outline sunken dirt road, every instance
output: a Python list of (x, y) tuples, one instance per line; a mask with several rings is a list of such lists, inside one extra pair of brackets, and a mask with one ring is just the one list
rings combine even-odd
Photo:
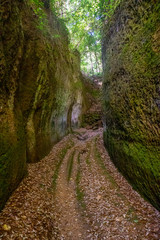
[(55, 145), (49, 155), (40, 162), (35, 164), (30, 164), (28, 175), (13, 194), (0, 215), (0, 239), (5, 240), (50, 240), (54, 239), (59, 240), (101, 240), (105, 239), (114, 240), (149, 240), (160, 239), (160, 213), (140, 197), (132, 188), (114, 166), (109, 157), (103, 145), (102, 133), (102, 129), (94, 130), (81, 129), (76, 132), (65, 137), (62, 141)]

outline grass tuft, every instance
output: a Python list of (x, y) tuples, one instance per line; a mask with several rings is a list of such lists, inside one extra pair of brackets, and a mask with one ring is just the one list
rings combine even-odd
[(84, 192), (81, 190), (80, 185), (81, 174), (80, 165), (80, 154), (82, 153), (79, 153), (78, 156), (78, 169), (76, 179), (76, 191), (77, 199), (80, 204), (80, 205), (84, 210), (86, 207), (84, 200)]
[(72, 154), (71, 152), (71, 155), (68, 161), (67, 166), (68, 173), (67, 177), (67, 181), (69, 182), (71, 177), (73, 167), (73, 163), (76, 150), (74, 150)]
[(57, 180), (59, 173), (60, 167), (66, 154), (67, 154), (67, 151), (73, 146), (73, 142), (72, 141), (64, 147), (60, 152), (58, 157), (59, 159), (58, 163), (57, 163), (53, 177), (52, 186), (52, 188), (55, 194), (56, 187), (57, 181)]

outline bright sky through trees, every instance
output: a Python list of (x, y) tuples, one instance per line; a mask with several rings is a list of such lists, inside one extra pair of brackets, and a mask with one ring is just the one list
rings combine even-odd
[(101, 11), (103, 8), (103, 17), (108, 18), (109, 19), (112, 14), (117, 6), (121, 0), (67, 0), (63, 2), (63, 9), (61, 12), (61, 16), (65, 21), (70, 33), (70, 44), (72, 49), (76, 48), (81, 54), (81, 70), (89, 74), (102, 74), (101, 55), (101, 42), (102, 20), (101, 22), (102, 16)]
[(99, 74), (102, 72), (101, 59), (101, 43), (100, 38), (101, 40), (100, 29), (100, 23), (98, 22), (101, 16), (98, 16), (99, 8), (99, 0), (93, 0), (95, 1), (89, 0), (66, 0), (63, 4), (63, 10), (60, 11), (60, 15), (64, 20), (69, 30), (70, 34), (70, 47), (73, 49), (77, 49), (81, 54), (81, 70), (89, 74)]
[[(80, 52), (81, 56), (81, 70), (86, 73), (91, 75), (96, 74), (102, 74), (101, 57), (101, 42), (102, 20), (105, 16), (106, 20), (108, 20), (114, 11), (116, 7), (121, 0), (29, 0), (34, 2), (37, 6), (36, 14), (40, 16), (41, 20), (41, 28), (43, 28), (43, 24), (45, 20), (45, 15), (42, 10), (42, 4), (46, 8), (50, 8), (58, 17), (62, 19), (67, 27), (69, 32), (70, 42), (70, 49), (76, 49)], [(101, 15), (103, 11), (103, 16)]]

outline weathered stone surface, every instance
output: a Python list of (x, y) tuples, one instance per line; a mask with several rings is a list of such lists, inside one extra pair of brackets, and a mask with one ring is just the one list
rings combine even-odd
[(83, 99), (82, 96), (82, 83), (80, 79), (80, 62), (78, 53), (69, 52), (67, 32), (64, 25), (50, 13), (42, 9), (40, 13), (35, 12), (35, 6), (25, 1), (12, 0), (6, 1), (2, 0), (0, 8), (0, 107), (0, 209), (4, 205), (5, 201), (26, 173), (26, 161), (34, 162), (40, 160), (50, 149), (52, 145), (69, 131), (72, 125), (76, 126), (79, 124)]
[(103, 47), (103, 62), (104, 76), (103, 91), (105, 111), (105, 122), (104, 141), (114, 162), (119, 169), (139, 192), (147, 199), (158, 209), (160, 209), (160, 117), (160, 110), (159, 106), (160, 96), (160, 14), (160, 3), (142, 0), (143, 1), (130, 0), (121, 2), (111, 20), (104, 26)]

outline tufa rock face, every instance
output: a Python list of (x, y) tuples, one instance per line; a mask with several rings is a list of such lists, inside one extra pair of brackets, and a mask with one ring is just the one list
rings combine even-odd
[(120, 4), (111, 20), (104, 27), (103, 44), (102, 48), (103, 56), (103, 63), (104, 75), (103, 92), (105, 115), (104, 126), (105, 124), (104, 139), (107, 148), (113, 161), (119, 169), (139, 192), (158, 209), (160, 209), (160, 24), (160, 17), (159, 13), (160, 9), (160, 3), (151, 3), (148, 1), (142, 1), (130, 0), (124, 1)]
[(16, 0), (5, 1), (1, 0), (0, 43), (0, 208), (2, 208), (9, 195), (14, 190), (26, 173), (26, 161), (33, 162), (38, 161), (50, 151), (52, 145), (68, 132), (71, 128), (79, 125), (80, 121), (83, 102), (83, 86), (81, 81), (80, 68), (80, 58), (77, 52), (73, 53), (69, 51), (67, 33), (64, 25), (51, 14), (42, 10), (41, 16), (37, 15), (35, 10), (36, 6), (30, 4), (25, 2)]

